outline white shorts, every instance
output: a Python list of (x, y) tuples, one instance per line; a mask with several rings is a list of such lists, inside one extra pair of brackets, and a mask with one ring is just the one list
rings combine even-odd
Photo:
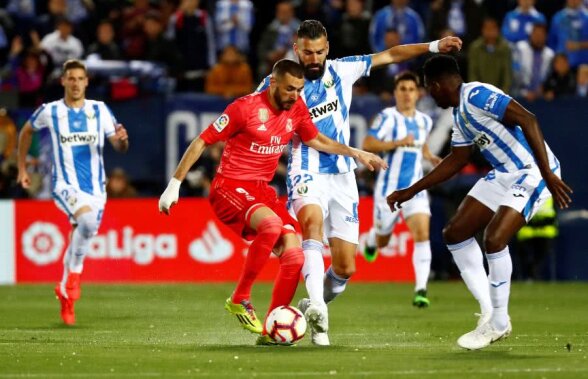
[(302, 207), (309, 204), (315, 204), (320, 206), (323, 213), (325, 238), (338, 238), (354, 244), (358, 244), (359, 232), (358, 206), (359, 198), (354, 171), (342, 174), (319, 174), (302, 171), (294, 173), (289, 173), (288, 183), (289, 193), (288, 207), (291, 214), (295, 217)]
[(374, 208), (373, 213), (374, 227), (377, 235), (390, 235), (392, 232), (396, 223), (399, 219), (401, 213), (405, 220), (406, 219), (415, 214), (424, 214), (431, 215), (428, 195), (427, 191), (421, 191), (410, 200), (402, 204), (402, 207), (400, 211), (392, 212), (386, 201), (386, 196), (378, 195), (374, 195)]
[[(507, 206), (512, 208), (521, 213), (527, 222), (531, 219), (536, 212), (541, 206), (551, 195), (538, 169), (534, 166), (531, 168), (509, 173), (504, 173), (493, 170), (487, 174), (487, 176), (479, 180), (469, 192), (468, 195), (476, 199), (489, 208), (495, 213), (500, 206)], [(559, 167), (555, 172), (560, 178), (562, 176)]]
[(84, 206), (90, 207), (95, 215), (99, 224), (101, 221), (106, 201), (106, 197), (102, 197), (89, 194), (73, 186), (65, 184), (58, 184), (53, 191), (52, 196), (57, 207), (68, 216), (69, 220), (72, 225), (76, 225), (74, 215), (78, 210)]

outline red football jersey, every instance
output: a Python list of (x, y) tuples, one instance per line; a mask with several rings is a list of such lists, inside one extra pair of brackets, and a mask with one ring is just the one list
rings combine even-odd
[(269, 102), (269, 89), (262, 92), (251, 94), (236, 100), (227, 107), (222, 115), (199, 136), (209, 145), (219, 141), (227, 141), (217, 173), (229, 178), (244, 180), (260, 180), (268, 182), (273, 178), (280, 157), (295, 133), (305, 142), (316, 137), (319, 132), (310, 117), (308, 109), (300, 97), (290, 110), (276, 110)]

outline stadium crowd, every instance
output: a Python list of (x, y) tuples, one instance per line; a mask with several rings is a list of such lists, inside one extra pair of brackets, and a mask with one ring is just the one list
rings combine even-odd
[[(293, 58), (292, 45), (295, 32), (301, 20), (317, 19), (327, 26), (331, 43), (329, 58), (372, 53), (400, 44), (416, 43), (453, 35), (463, 38), (464, 48), (457, 56), (465, 81), (485, 81), (528, 102), (541, 98), (548, 100), (564, 96), (588, 96), (588, 0), (302, 0), (267, 2), (246, 0), (143, 0), (123, 1), (101, 0), (0, 0), (0, 105), (8, 109), (0, 117), (0, 197), (43, 197), (43, 174), (47, 169), (38, 164), (29, 194), (16, 187), (13, 161), (17, 126), (10, 116), (11, 108), (31, 108), (60, 97), (59, 70), (65, 60), (73, 58), (85, 59), (92, 77), (92, 90), (105, 100), (127, 99), (155, 92), (201, 92), (232, 98), (250, 93), (278, 59)], [(372, 71), (370, 78), (357, 81), (354, 90), (355, 95), (376, 93), (385, 104), (393, 104), (392, 85), (395, 75), (404, 70), (420, 71), (423, 59), (416, 60)], [(219, 147), (208, 151), (199, 167), (190, 172), (187, 178), (186, 195), (205, 196), (222, 151)], [(441, 155), (448, 149), (449, 129), (433, 131), (430, 142), (433, 153)], [(418, 107), (436, 120), (449, 115), (440, 110), (423, 91)], [(359, 172), (360, 193), (370, 194), (373, 187), (373, 174)], [(283, 159), (273, 183), (281, 193), (285, 193), (285, 159)], [(481, 158), (478, 163), (468, 166), (464, 172), (469, 175), (484, 172), (486, 165)], [(132, 179), (119, 169), (114, 169), (118, 178)], [(459, 199), (463, 193), (453, 189), (447, 190)], [(122, 192), (128, 194), (141, 194), (140, 186), (135, 190)], [(32, 159), (33, 168), (39, 163)]]

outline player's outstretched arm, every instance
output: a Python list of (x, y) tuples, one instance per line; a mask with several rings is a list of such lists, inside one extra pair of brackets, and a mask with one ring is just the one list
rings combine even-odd
[(34, 130), (30, 122), (26, 122), (19, 134), (17, 161), (18, 173), (17, 182), (21, 184), (22, 187), (26, 189), (30, 187), (31, 182), (26, 167), (26, 158), (30, 147), (32, 142), (32, 138)]
[(118, 152), (125, 153), (128, 151), (129, 145), (128, 133), (122, 124), (117, 124), (115, 127), (115, 134), (109, 137), (109, 140), (114, 149)]
[(196, 137), (192, 142), (185, 152), (180, 162), (177, 167), (173, 176), (170, 180), (167, 187), (159, 199), (159, 211), (169, 215), (172, 206), (178, 202), (180, 184), (184, 179), (192, 165), (199, 159), (207, 145), (201, 137)]
[(445, 38), (428, 43), (411, 44), (394, 46), (394, 47), (372, 55), (372, 68), (393, 63), (397, 63), (411, 59), (430, 52), (437, 53), (449, 53), (461, 50), (462, 42), (458, 37), (445, 37)]
[(537, 120), (534, 114), (530, 112), (517, 102), (513, 98), (508, 105), (502, 120), (505, 126), (510, 127), (520, 126), (532, 151), (542, 176), (555, 201), (561, 209), (567, 208), (571, 202), (569, 194), (573, 192), (571, 188), (552, 171), (549, 166), (549, 162), (543, 136)]
[(408, 134), (407, 136), (399, 140), (391, 141), (383, 141), (378, 139), (371, 135), (369, 135), (365, 138), (362, 146), (363, 150), (377, 154), (378, 153), (386, 152), (394, 150), (399, 147), (406, 146), (412, 146), (414, 143), (414, 137), (412, 134)]
[(433, 170), (411, 186), (405, 189), (395, 191), (391, 194), (387, 196), (387, 202), (392, 211), (400, 209), (402, 203), (412, 198), (418, 193), (444, 181), (450, 178), (462, 169), (468, 163), (472, 150), (472, 146), (467, 146), (463, 147), (452, 147), (450, 154), (439, 163)]
[(310, 140), (303, 142), (308, 146), (317, 150), (331, 154), (348, 156), (357, 159), (370, 170), (372, 170), (379, 168), (384, 169), (388, 168), (387, 164), (378, 156), (368, 152), (350, 147), (344, 144), (339, 143), (329, 138), (322, 133), (318, 133), (316, 137)]

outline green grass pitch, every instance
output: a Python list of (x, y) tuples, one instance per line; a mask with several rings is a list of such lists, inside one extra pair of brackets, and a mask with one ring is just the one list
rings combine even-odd
[[(223, 309), (224, 301), (233, 288), (232, 284), (204, 285), (84, 285), (82, 299), (76, 304), (77, 324), (74, 328), (60, 324), (58, 306), (50, 285), (23, 285), (0, 288), (0, 378), (183, 378), (198, 377), (221, 378), (326, 378), (519, 378), (588, 378), (588, 284), (574, 283), (514, 283), (512, 290), (510, 313), (513, 321), (513, 336), (480, 351), (464, 351), (456, 345), (456, 338), (474, 327), (477, 304), (461, 282), (434, 282), (429, 289), (432, 306), (428, 309), (416, 309), (411, 306), (412, 286), (407, 284), (380, 283), (368, 284), (351, 283), (347, 291), (330, 306), (332, 347), (326, 348), (313, 347), (308, 336), (295, 347), (254, 347), (255, 336), (241, 329), (236, 319)], [(254, 289), (253, 301), (262, 315), (267, 305), (271, 288), (269, 284), (259, 284)], [(294, 303), (305, 293), (302, 283)]]

